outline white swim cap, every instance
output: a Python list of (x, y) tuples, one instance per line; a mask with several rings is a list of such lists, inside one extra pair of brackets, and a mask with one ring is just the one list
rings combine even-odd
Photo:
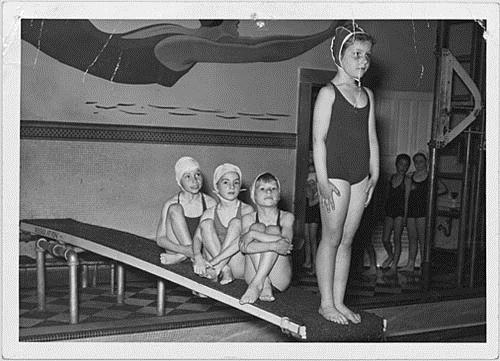
[(175, 167), (175, 177), (178, 185), (182, 188), (180, 181), (183, 175), (188, 172), (198, 169), (200, 169), (199, 163), (194, 159), (192, 157), (184, 156), (186, 157), (182, 157), (176, 162)]
[(242, 174), (240, 168), (237, 166), (233, 164), (229, 163), (225, 163), (220, 165), (215, 169), (213, 176), (213, 184), (214, 190), (217, 194), (217, 184), (224, 174), (231, 172), (233, 172), (237, 173), (239, 177), (241, 182), (242, 178)]
[(269, 172), (264, 172), (255, 177), (255, 178), (252, 184), (250, 196), (254, 204), (255, 202), (255, 191), (257, 182), (262, 181), (267, 182), (274, 181), (276, 182), (278, 187), (278, 191), (281, 191), (281, 188), (279, 179), (275, 176)]

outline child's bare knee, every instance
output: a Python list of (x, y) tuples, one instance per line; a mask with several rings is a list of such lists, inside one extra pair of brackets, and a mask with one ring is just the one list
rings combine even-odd
[(228, 225), (228, 228), (240, 227), (241, 229), (241, 220), (237, 218), (232, 218), (234, 219), (231, 219)]
[(275, 225), (271, 225), (266, 227), (266, 233), (273, 235), (279, 235), (281, 234), (280, 227)]
[(260, 223), (255, 223), (251, 225), (250, 228), (251, 231), (261, 232), (265, 232), (266, 230), (266, 226), (264, 224)]

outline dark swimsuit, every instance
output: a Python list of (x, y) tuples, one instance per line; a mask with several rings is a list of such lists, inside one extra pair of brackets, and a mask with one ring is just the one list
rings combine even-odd
[[(221, 242), (225, 240), (227, 233), (229, 225), (226, 227), (223, 225), (221, 221), (217, 211), (217, 206), (214, 210), (214, 226), (218, 237)], [(240, 201), (236, 214), (234, 218), (242, 219), (241, 218), (241, 211), (242, 205)]]
[(385, 215), (392, 218), (401, 217), (405, 216), (404, 215), (405, 191), (405, 183), (404, 179), (398, 186), (394, 188), (392, 184), (393, 175), (390, 180), (390, 186), (389, 193), (385, 205)]
[[(278, 216), (276, 222), (276, 224), (275, 225), (279, 227), (281, 233), (282, 228), (280, 223), (280, 219), (281, 211), (278, 212)], [(255, 224), (256, 223), (261, 223), (258, 216), (258, 212), (256, 212)]]
[(417, 218), (426, 217), (427, 207), (428, 180), (428, 178), (420, 182), (415, 181), (412, 175), (412, 184), (408, 202), (408, 218)]
[(364, 179), (369, 173), (369, 165), (370, 153), (368, 129), (369, 103), (369, 97), (367, 105), (361, 108), (355, 108), (343, 95), (337, 87), (332, 83), (335, 93), (335, 99), (332, 106), (330, 122), (326, 140), (327, 162), (326, 160), (328, 178), (334, 178), (346, 180), (351, 184), (357, 183)]
[[(207, 209), (205, 199), (203, 193), (202, 196), (202, 213), (197, 217), (189, 217), (185, 216), (186, 223), (190, 234), (192, 239), (199, 224), (201, 217), (201, 216), (206, 209)], [(180, 204), (180, 194), (179, 192), (177, 203)]]

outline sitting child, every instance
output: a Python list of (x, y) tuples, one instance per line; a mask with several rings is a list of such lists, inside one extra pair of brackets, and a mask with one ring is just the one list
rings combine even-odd
[(294, 217), (292, 213), (279, 210), (278, 205), (280, 198), (280, 185), (278, 179), (270, 173), (263, 173), (254, 180), (251, 190), (251, 197), (256, 207), (256, 211), (246, 215), (242, 219), (242, 234), (240, 238), (240, 250), (245, 256), (245, 277), (248, 287), (240, 300), (240, 304), (253, 303), (258, 299), (265, 301), (274, 301), (273, 287), (280, 291), (285, 290), (291, 282), (292, 270), (290, 255), (292, 249), (293, 227)]
[(192, 247), (193, 239), (195, 236), (201, 216), (206, 209), (216, 205), (216, 201), (211, 197), (200, 192), (203, 184), (203, 180), (200, 169), (199, 163), (191, 157), (182, 157), (177, 162), (175, 166), (175, 178), (181, 190), (178, 194), (167, 200), (163, 207), (159, 224), (157, 228), (156, 241), (160, 247), (165, 248), (166, 252), (160, 255), (160, 261), (164, 264), (172, 264), (180, 262), (188, 258), (194, 259)]
[[(244, 279), (244, 257), (239, 250), (239, 239), (241, 231), (241, 217), (253, 211), (251, 206), (238, 200), (238, 196), (241, 188), (241, 169), (235, 165), (226, 163), (217, 167), (214, 172), (213, 179), (214, 191), (221, 200), (217, 205), (208, 209), (203, 213), (200, 224), (201, 237), (194, 237), (193, 241), (194, 263), (194, 272), (200, 275), (217, 281), (221, 274), (220, 284), (228, 284), (236, 278)], [(200, 251), (203, 245), (203, 253)]]

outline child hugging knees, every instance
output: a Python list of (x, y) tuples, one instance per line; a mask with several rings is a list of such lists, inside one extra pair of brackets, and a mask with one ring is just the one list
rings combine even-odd
[(200, 192), (203, 184), (203, 180), (200, 169), (199, 163), (194, 159), (190, 157), (181, 157), (175, 165), (175, 177), (181, 191), (166, 201), (163, 207), (159, 224), (157, 228), (156, 241), (159, 246), (165, 249), (165, 253), (160, 254), (160, 261), (164, 264), (172, 264), (182, 262), (188, 258), (193, 259), (194, 257), (192, 246), (194, 237), (199, 237), (198, 224), (203, 213), (207, 208), (216, 206), (216, 201), (211, 197)]
[(241, 217), (252, 212), (253, 208), (249, 205), (238, 200), (238, 196), (241, 189), (241, 180), (242, 176), (240, 168), (230, 163), (225, 163), (218, 166), (214, 171), (213, 180), (214, 192), (219, 198), (219, 203), (207, 209), (203, 214), (199, 225), (200, 232), (193, 240), (193, 248), (194, 258), (193, 267), (195, 274), (217, 281), (221, 275), (220, 284), (230, 284), (235, 278), (244, 279), (244, 257), (239, 250), (239, 241), (241, 230)]
[(283, 292), (291, 282), (292, 272), (290, 254), (292, 249), (293, 227), (294, 217), (292, 213), (279, 210), (278, 205), (280, 198), (280, 187), (279, 180), (273, 175), (269, 173), (263, 173), (255, 178), (251, 190), (251, 197), (257, 210), (242, 217), (242, 232), (239, 244), (241, 252), (245, 255), (244, 277), (248, 285), (247, 289), (240, 299), (240, 304), (253, 303), (258, 299), (265, 301), (274, 301), (273, 288)]

